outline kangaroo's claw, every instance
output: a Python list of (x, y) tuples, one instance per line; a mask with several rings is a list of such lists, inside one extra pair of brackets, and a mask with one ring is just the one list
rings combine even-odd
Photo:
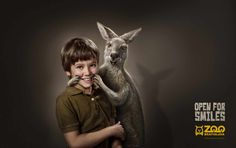
[(79, 81), (79, 77), (77, 76), (72, 78), (67, 82), (68, 87), (69, 86), (72, 86), (78, 83)]

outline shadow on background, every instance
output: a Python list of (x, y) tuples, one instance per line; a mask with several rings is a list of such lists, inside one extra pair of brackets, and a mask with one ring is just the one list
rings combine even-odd
[(163, 70), (159, 72), (152, 73), (145, 67), (139, 64), (137, 66), (142, 77), (143, 78), (140, 89), (142, 90), (143, 95), (142, 95), (143, 104), (144, 109), (145, 125), (145, 131), (146, 135), (145, 144), (146, 148), (149, 148), (155, 146), (166, 148), (172, 148), (173, 146), (173, 137), (171, 127), (167, 117), (165, 113), (162, 109), (160, 103), (158, 99), (159, 87), (159, 83), (160, 81), (168, 78), (174, 71), (173, 69), (169, 69)]

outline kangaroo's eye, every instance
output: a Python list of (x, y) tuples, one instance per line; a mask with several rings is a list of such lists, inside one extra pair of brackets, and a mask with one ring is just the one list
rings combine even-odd
[(108, 48), (111, 47), (111, 43), (107, 43), (107, 46)]
[(120, 47), (122, 50), (126, 50), (127, 48), (127, 46), (122, 46)]

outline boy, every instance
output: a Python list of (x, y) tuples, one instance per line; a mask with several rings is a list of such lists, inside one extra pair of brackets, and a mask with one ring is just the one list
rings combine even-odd
[(59, 126), (61, 130), (64, 134), (65, 139), (69, 147), (84, 147), (82, 148), (91, 147), (103, 148), (114, 147), (122, 147), (119, 140), (113, 140), (118, 138), (123, 139), (124, 135), (124, 130), (122, 126), (119, 122), (115, 124), (115, 107), (111, 105), (109, 101), (105, 96), (101, 89), (94, 87), (94, 78), (98, 68), (99, 56), (99, 52), (94, 42), (88, 39), (82, 38), (74, 38), (67, 42), (61, 51), (61, 55), (62, 65), (64, 70), (69, 78), (73, 78), (78, 77), (78, 83), (73, 86), (68, 86), (61, 95), (57, 98), (56, 107), (56, 113)]

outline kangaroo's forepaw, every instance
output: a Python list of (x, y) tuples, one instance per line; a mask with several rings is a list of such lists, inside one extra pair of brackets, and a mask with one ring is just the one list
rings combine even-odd
[(79, 81), (79, 77), (77, 76), (72, 78), (67, 82), (68, 87), (69, 86), (72, 86), (76, 85)]

